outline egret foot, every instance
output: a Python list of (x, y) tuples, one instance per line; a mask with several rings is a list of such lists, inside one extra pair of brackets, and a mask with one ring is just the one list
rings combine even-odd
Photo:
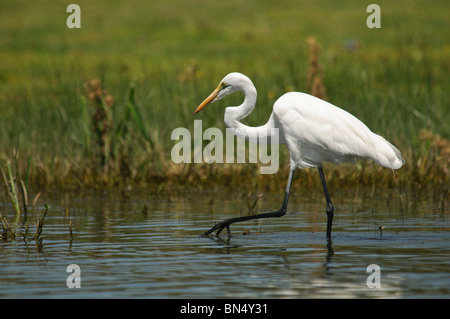
[(209, 230), (202, 234), (202, 237), (207, 237), (212, 233), (217, 230), (215, 237), (217, 237), (218, 238), (223, 229), (226, 228), (227, 230), (228, 237), (231, 237), (230, 224), (231, 224), (228, 219), (216, 224)]

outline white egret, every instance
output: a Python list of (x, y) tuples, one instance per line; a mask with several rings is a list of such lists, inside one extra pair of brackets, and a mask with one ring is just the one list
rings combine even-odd
[[(227, 219), (219, 223), (203, 234), (205, 237), (217, 230), (216, 237), (225, 227), (230, 235), (229, 225), (233, 223), (254, 219), (283, 216), (286, 212), (294, 172), (297, 167), (304, 168), (318, 167), (318, 169), (326, 200), (327, 226), (326, 234), (327, 238), (331, 238), (331, 234), (334, 209), (322, 169), (322, 162), (329, 162), (337, 163), (346, 162), (351, 162), (358, 158), (370, 159), (387, 168), (398, 169), (403, 165), (404, 161), (399, 150), (382, 137), (374, 133), (363, 123), (353, 115), (342, 109), (318, 98), (304, 93), (296, 92), (290, 92), (283, 95), (274, 103), (273, 111), (267, 123), (258, 127), (250, 127), (239, 122), (253, 111), (257, 96), (256, 88), (248, 77), (240, 73), (230, 73), (223, 78), (219, 85), (198, 107), (193, 114), (197, 113), (210, 104), (227, 96), (237, 91), (242, 91), (245, 96), (244, 102), (238, 107), (226, 107), (224, 119), (226, 126), (233, 129), (240, 138), (257, 140), (271, 138), (271, 132), (277, 131), (279, 143), (287, 145), (290, 153), (290, 170), (284, 199), (279, 210), (272, 212)], [(279, 130), (270, 130), (275, 127)]]

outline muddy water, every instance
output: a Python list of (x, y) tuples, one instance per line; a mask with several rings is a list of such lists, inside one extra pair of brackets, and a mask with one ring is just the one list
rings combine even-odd
[[(221, 219), (246, 214), (256, 195), (251, 195), (249, 199), (240, 193), (225, 193), (218, 191), (185, 193), (171, 196), (155, 196), (133, 190), (123, 192), (64, 193), (44, 192), (31, 220), (30, 233), (35, 231), (34, 221), (44, 201), (51, 207), (45, 221), (40, 244), (31, 239), (24, 243), (20, 237), (24, 230), (23, 217), (16, 226), (17, 238), (0, 243), (0, 297), (5, 298), (323, 298), (450, 298), (450, 229), (448, 212), (443, 204), (446, 198), (411, 194), (357, 192), (349, 194), (333, 194), (336, 211), (332, 243), (325, 239), (326, 218), (322, 194), (318, 192), (308, 195), (293, 192), (287, 215), (281, 218), (253, 221), (232, 225), (232, 239), (205, 239), (199, 235)], [(283, 194), (264, 194), (254, 208), (260, 213), (279, 206)], [(0, 200), (0, 212), (11, 222), (15, 219), (6, 198)], [(69, 284), (79, 283), (81, 288), (68, 288), (67, 279), (75, 272), (66, 272), (69, 264), (79, 265), (79, 277), (71, 277)], [(368, 272), (367, 267), (372, 264), (379, 265), (379, 271)], [(380, 284), (380, 288), (368, 288), (367, 279), (371, 285)], [(72, 221), (72, 237), (69, 232), (69, 221)]]

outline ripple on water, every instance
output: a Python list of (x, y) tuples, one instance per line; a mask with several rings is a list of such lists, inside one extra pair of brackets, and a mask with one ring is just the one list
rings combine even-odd
[[(305, 197), (290, 204), (292, 211), (278, 219), (249, 222), (231, 226), (232, 238), (212, 239), (199, 236), (218, 221), (242, 210), (242, 203), (231, 195), (226, 201), (210, 203), (207, 196), (199, 196), (192, 200), (152, 201), (145, 197), (130, 199), (130, 208), (125, 202), (99, 205), (97, 201), (74, 201), (78, 206), (72, 208), (73, 239), (70, 243), (67, 215), (63, 217), (58, 201), (50, 204), (52, 208), (46, 218), (40, 246), (30, 239), (27, 243), (20, 240), (2, 243), (0, 297), (37, 298), (45, 297), (120, 298), (136, 297), (163, 298), (348, 298), (450, 297), (450, 240), (447, 213), (439, 214), (427, 209), (428, 203), (416, 203), (415, 210), (399, 213), (382, 200), (373, 209), (358, 209), (352, 197), (339, 203), (335, 219), (333, 239), (331, 243), (325, 239), (325, 216), (322, 203), (317, 204)], [(74, 263), (81, 267), (82, 288), (75, 290), (66, 288), (67, 266)], [(366, 267), (371, 264), (378, 264), (381, 269), (381, 289), (368, 289), (366, 282), (369, 275)], [(268, 207), (277, 206), (274, 195), (274, 202), (267, 200), (261, 204)], [(148, 208), (147, 215), (140, 212), (145, 204)], [(385, 226), (381, 235), (377, 225)]]

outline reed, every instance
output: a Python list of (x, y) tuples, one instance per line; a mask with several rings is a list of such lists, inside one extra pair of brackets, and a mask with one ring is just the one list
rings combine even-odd
[[(7, 193), (14, 211), (14, 216), (12, 226), (10, 225), (5, 216), (0, 213), (0, 218), (3, 226), (2, 237), (3, 241), (15, 240), (18, 227), (20, 226), (19, 223), (22, 217), (26, 220), (26, 224), (23, 237), (23, 241), (27, 241), (27, 237), (29, 229), (29, 217), (33, 214), (36, 203), (42, 193), (40, 192), (35, 196), (30, 207), (28, 199), (29, 166), (30, 161), (28, 159), (28, 165), (26, 171), (26, 175), (25, 180), (22, 179), (19, 172), (20, 170), (17, 159), (16, 155), (16, 161), (13, 169), (11, 162), (4, 163), (0, 160), (0, 170), (2, 174), (5, 187)], [(48, 211), (48, 206), (45, 204), (45, 212), (42, 218), (37, 223), (37, 228), (35, 236), (33, 237), (36, 241), (42, 232), (43, 220)], [(20, 204), (22, 202), (22, 210)]]
[(41, 218), (38, 217), (37, 221), (37, 225), (36, 230), (34, 237), (33, 238), (37, 243), (40, 238), (40, 236), (42, 232), (44, 224), (44, 219), (46, 216), (48, 212), (49, 207), (46, 203), (44, 206), (44, 212)]
[(322, 80), (323, 76), (323, 68), (319, 61), (319, 48), (315, 38), (311, 37), (307, 39), (309, 51), (309, 66), (308, 70), (306, 86), (310, 89), (310, 94), (324, 100), (327, 100), (326, 91), (325, 87)]
[[(0, 170), (2, 174), (4, 183), (9, 197), (15, 211), (16, 216), (20, 216), (21, 213), (19, 201), (19, 195), (18, 190), (17, 179), (11, 167), (11, 163), (10, 162), (6, 162), (6, 172), (3, 164), (0, 160)], [(19, 185), (23, 185), (22, 183)]]
[(113, 119), (112, 108), (113, 110), (114, 101), (113, 97), (103, 87), (101, 81), (97, 79), (92, 79), (86, 85), (88, 99), (93, 109), (91, 118), (93, 134), (96, 141), (98, 164), (101, 168), (103, 178), (107, 178), (109, 175), (114, 156), (112, 149), (112, 141)]
[(0, 213), (0, 218), (2, 222), (2, 241), (14, 240), (16, 236), (15, 230), (11, 228), (11, 227), (4, 216)]

